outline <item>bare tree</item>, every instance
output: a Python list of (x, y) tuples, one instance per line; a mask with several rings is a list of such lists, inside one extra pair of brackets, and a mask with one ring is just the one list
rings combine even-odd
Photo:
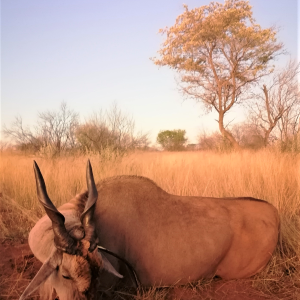
[(22, 117), (20, 116), (16, 116), (15, 119), (9, 128), (5, 125), (4, 124), (3, 131), (4, 136), (8, 137), (17, 145), (20, 150), (27, 151), (27, 150), (32, 151), (38, 151), (42, 145), (42, 141), (40, 137), (28, 127), (24, 127)]
[(202, 150), (213, 150), (222, 151), (226, 150), (230, 148), (230, 143), (220, 132), (216, 131), (210, 134), (208, 134), (204, 131), (198, 135), (199, 149)]
[(29, 150), (34, 152), (38, 151), (42, 148), (49, 148), (52, 155), (59, 155), (62, 151), (74, 148), (76, 143), (75, 134), (75, 130), (78, 125), (79, 117), (77, 113), (67, 107), (67, 104), (63, 102), (61, 105), (59, 110), (42, 112), (38, 114), (38, 120), (36, 125), (33, 130), (28, 127), (24, 127), (22, 117), (18, 116), (15, 119), (10, 128), (4, 126), (3, 132), (5, 136), (10, 137), (20, 150)]
[(243, 148), (254, 149), (258, 149), (264, 147), (264, 135), (262, 129), (254, 123), (250, 122), (245, 122), (237, 124), (236, 124), (232, 127), (231, 131), (233, 135), (238, 142)]
[(280, 134), (280, 142), (281, 150), (289, 150), (287, 149), (298, 151), (300, 150), (300, 103), (299, 103), (292, 108), (294, 109), (290, 109), (285, 112), (282, 117), (278, 123), (278, 130)]
[(11, 145), (7, 142), (1, 141), (0, 142), (0, 153), (1, 153), (9, 149)]
[(65, 150), (74, 148), (76, 144), (75, 131), (79, 124), (79, 115), (75, 112), (67, 107), (67, 103), (62, 102), (59, 110), (55, 111), (49, 111), (43, 112), (38, 114), (39, 119), (37, 129), (38, 127), (39, 134), (42, 138), (44, 146), (50, 146), (53, 150), (53, 154), (59, 154)]
[(135, 131), (135, 124), (134, 120), (119, 109), (116, 103), (114, 103), (109, 110), (104, 113), (101, 111), (93, 115), (83, 124), (78, 127), (76, 134), (77, 139), (83, 150), (94, 151), (99, 153), (105, 149), (110, 149), (113, 151), (123, 152), (130, 149), (147, 147), (149, 143), (148, 134), (144, 134), (140, 132), (136, 134)]
[(280, 129), (283, 134), (287, 134), (287, 129), (291, 124), (295, 122), (295, 118), (297, 118), (300, 101), (299, 85), (298, 84), (297, 77), (300, 71), (300, 64), (298, 64), (294, 61), (290, 61), (286, 67), (274, 74), (270, 83), (268, 84), (263, 84), (262, 88), (260, 93), (253, 94), (253, 102), (249, 105), (250, 111), (250, 117), (253, 123), (255, 123), (264, 131), (264, 145), (267, 146), (271, 133), (281, 120), (281, 125)]

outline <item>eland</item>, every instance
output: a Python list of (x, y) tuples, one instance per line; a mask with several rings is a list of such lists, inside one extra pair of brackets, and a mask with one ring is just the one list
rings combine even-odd
[[(132, 275), (120, 261), (118, 257), (132, 267), (142, 286), (168, 286), (176, 284), (184, 284), (204, 278), (218, 276), (224, 279), (236, 279), (250, 277), (264, 268), (270, 259), (277, 244), (279, 233), (279, 216), (275, 207), (265, 201), (248, 197), (226, 198), (215, 198), (192, 196), (178, 196), (167, 193), (148, 178), (137, 176), (118, 176), (105, 179), (95, 184), (89, 160), (87, 166), (87, 190), (56, 209), (47, 193), (43, 177), (35, 161), (34, 166), (38, 199), (46, 211), (46, 215), (39, 220), (29, 234), (29, 245), (35, 257), (44, 264), (19, 299), (25, 299), (38, 288), (43, 299), (52, 299), (53, 295), (62, 300), (81, 299), (95, 299), (99, 288), (113, 286), (120, 280), (124, 281)], [(99, 251), (97, 246), (105, 247), (112, 256)]]

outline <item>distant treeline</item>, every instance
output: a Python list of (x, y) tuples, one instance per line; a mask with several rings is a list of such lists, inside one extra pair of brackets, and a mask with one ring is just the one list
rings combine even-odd
[(24, 152), (53, 156), (57, 156), (63, 153), (94, 153), (111, 152), (121, 154), (129, 150), (136, 149), (144, 149), (148, 147), (149, 143), (148, 134), (135, 133), (135, 124), (134, 120), (119, 109), (115, 103), (111, 108), (105, 112), (101, 111), (92, 115), (89, 119), (82, 123), (79, 120), (79, 114), (69, 108), (66, 103), (62, 103), (59, 110), (53, 111), (46, 111), (38, 114), (37, 121), (33, 129), (24, 125), (21, 116), (17, 116), (9, 128), (5, 126), (3, 132), (5, 136), (10, 138), (14, 149)]

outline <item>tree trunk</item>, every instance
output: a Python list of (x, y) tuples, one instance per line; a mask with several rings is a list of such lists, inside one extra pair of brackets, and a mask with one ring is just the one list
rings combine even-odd
[(267, 147), (271, 131), (273, 130), (273, 127), (272, 127), (267, 130), (265, 130), (264, 141), (264, 147)]
[(241, 150), (241, 147), (235, 139), (231, 133), (224, 128), (224, 122), (223, 124), (224, 119), (224, 115), (220, 112), (219, 113), (219, 129), (221, 133), (226, 139), (230, 141), (231, 145), (233, 146), (235, 150)]

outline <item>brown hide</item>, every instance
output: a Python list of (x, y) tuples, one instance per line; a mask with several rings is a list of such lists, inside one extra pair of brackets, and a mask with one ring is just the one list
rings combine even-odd
[(95, 212), (97, 216), (97, 231), (101, 245), (110, 249), (127, 259), (134, 267), (143, 285), (172, 285), (176, 283), (184, 283), (206, 277), (218, 275), (225, 279), (240, 278), (246, 278), (258, 272), (267, 264), (277, 244), (278, 236), (279, 220), (277, 210), (269, 203), (251, 198), (230, 198), (226, 199), (176, 196), (168, 194), (147, 178), (131, 176), (123, 176), (106, 179), (97, 185), (99, 196)]
[[(160, 286), (180, 284), (206, 277), (218, 275), (225, 279), (240, 278), (246, 278), (260, 271), (268, 262), (276, 246), (278, 237), (279, 220), (277, 210), (267, 202), (250, 198), (215, 198), (187, 197), (171, 195), (162, 190), (152, 181), (146, 178), (134, 176), (120, 176), (106, 179), (97, 184), (98, 196), (94, 217), (100, 245), (109, 249), (127, 260), (135, 269), (142, 285), (149, 286), (153, 285)], [(36, 225), (30, 233), (29, 242), (31, 248), (36, 257), (43, 262), (49, 257), (53, 247), (53, 234), (49, 219), (45, 216)], [(87, 198), (87, 192), (76, 196), (71, 202), (60, 207), (59, 211), (65, 216), (67, 231), (79, 222), (79, 218)]]

